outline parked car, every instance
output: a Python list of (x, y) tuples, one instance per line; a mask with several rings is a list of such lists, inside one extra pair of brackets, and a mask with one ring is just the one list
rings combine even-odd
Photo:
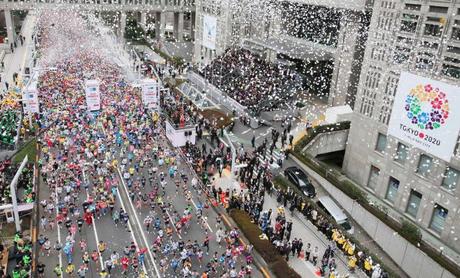
[(310, 198), (314, 198), (316, 196), (316, 192), (315, 188), (307, 176), (302, 170), (297, 167), (293, 166), (295, 167), (290, 167), (286, 169), (285, 168), (284, 174), (291, 183), (292, 183), (303, 192), (306, 196)]
[(328, 196), (321, 196), (323, 197), (319, 197), (317, 203), (320, 208), (334, 219), (338, 225), (339, 225), (346, 230), (349, 234), (353, 234), (354, 232), (354, 228), (349, 222), (347, 217), (340, 207)]

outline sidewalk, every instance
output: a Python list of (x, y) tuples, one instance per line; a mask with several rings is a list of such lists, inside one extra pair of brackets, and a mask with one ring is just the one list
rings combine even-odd
[[(308, 221), (300, 214), (295, 211), (293, 215), (288, 212), (286, 214), (286, 219), (292, 222), (293, 226), (291, 240), (295, 238), (302, 239), (304, 244), (303, 248), (304, 250), (308, 242), (313, 250), (316, 245), (319, 249), (319, 261), (324, 253), (328, 245), (335, 246), (334, 243), (328, 240), (325, 235), (318, 231), (315, 226)], [(311, 263), (299, 258), (290, 256), (288, 263), (293, 269), (303, 277), (309, 278), (320, 277), (317, 273), (317, 268)], [(347, 258), (341, 254), (341, 251), (337, 251), (335, 256), (337, 267), (336, 271), (340, 276), (349, 275), (348, 277), (367, 277), (362, 271), (357, 271), (353, 274), (349, 273), (347, 265)], [(230, 175), (229, 170), (224, 170), (222, 177), (221, 179), (218, 175), (214, 175), (215, 179), (214, 184), (224, 190), (228, 188), (231, 190), (235, 189), (239, 191), (238, 185)], [(276, 201), (275, 197), (265, 194), (264, 210), (272, 209), (274, 216), (279, 205)], [(276, 217), (272, 217), (273, 222)]]
[[(22, 83), (22, 72), (24, 69), (27, 62), (30, 58), (31, 53), (29, 53), (27, 45), (33, 43), (31, 37), (35, 23), (36, 18), (33, 12), (29, 12), (27, 16), (24, 21), (21, 35), (27, 37), (22, 47), (19, 41), (17, 45), (18, 46), (14, 49), (14, 53), (7, 53), (4, 58), (4, 68), (2, 72), (0, 72), (1, 79), (0, 86), (0, 95), (7, 95), (5, 84), (6, 81), (9, 85), (9, 90), (12, 91), (15, 86), (13, 80), (13, 73), (18, 73), (18, 84)], [(0, 161), (12, 155), (15, 151), (2, 151), (0, 154)]]
[[(355, 232), (353, 235), (359, 242), (373, 254), (377, 256), (384, 264), (392, 269), (396, 273), (401, 277), (407, 277), (407, 274), (403, 272), (399, 266), (392, 260), (388, 254), (384, 252), (366, 232), (354, 222), (353, 223), (355, 226)], [(302, 163), (295, 157), (291, 155), (291, 161), (294, 161), (297, 166), (304, 170), (307, 175), (315, 182), (313, 183), (322, 187), (325, 183), (326, 184), (333, 186), (331, 183), (316, 172)]]
[(2, 80), (2, 89), (5, 89), (4, 82), (9, 82), (10, 88), (14, 86), (13, 79), (13, 73), (19, 73), (18, 77), (21, 77), (23, 71), (26, 66), (26, 62), (29, 55), (28, 50), (28, 45), (32, 43), (31, 37), (35, 23), (35, 16), (33, 12), (29, 12), (23, 23), (21, 35), (26, 38), (24, 43), (21, 47), (20, 41), (17, 42), (17, 46), (14, 50), (14, 53), (8, 53), (5, 55), (4, 62), (5, 68), (1, 74)]

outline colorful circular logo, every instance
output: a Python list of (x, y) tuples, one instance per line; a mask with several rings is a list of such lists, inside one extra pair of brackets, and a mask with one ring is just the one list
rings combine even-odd
[(431, 84), (423, 85), (419, 84), (414, 88), (412, 88), (406, 98), (405, 105), (405, 109), (407, 112), (407, 116), (413, 124), (417, 125), (420, 129), (431, 130), (439, 128), (444, 125), (449, 116), (449, 107), (448, 100), (445, 93), (438, 88), (433, 88)]

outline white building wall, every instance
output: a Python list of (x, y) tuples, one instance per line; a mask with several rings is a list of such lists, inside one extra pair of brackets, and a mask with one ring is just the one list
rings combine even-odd
[[(410, 148), (407, 161), (403, 164), (395, 162), (396, 150), (399, 142), (394, 138), (388, 136), (386, 149), (383, 153), (376, 151), (377, 138), (379, 133), (386, 135), (395, 93), (401, 71), (409, 71), (460, 86), (460, 80), (450, 75), (444, 72), (447, 66), (460, 66), (460, 35), (453, 36), (460, 24), (460, 1), (416, 1), (376, 0), (374, 6), (355, 107), (343, 168), (347, 175), (379, 199), (396, 219), (402, 217), (418, 225), (423, 231), (424, 239), (437, 248), (444, 244), (451, 250), (443, 251), (457, 257), (460, 250), (459, 231), (460, 227), (459, 214), (460, 180), (455, 190), (448, 190), (441, 186), (447, 166), (460, 171), (460, 156), (454, 156), (450, 163), (433, 157), (433, 167), (426, 178), (416, 173), (421, 153), (417, 148)], [(430, 228), (434, 209), (437, 204), (443, 206), (448, 212), (443, 231), (439, 233)], [(415, 190), (423, 196), (415, 218), (407, 212), (411, 190)], [(400, 183), (394, 203), (386, 199), (390, 177), (396, 178)], [(369, 179), (372, 166), (380, 169), (380, 173), (373, 184), (375, 188), (369, 188)], [(427, 33), (430, 24), (437, 26), (443, 25), (440, 36), (434, 36)], [(413, 29), (401, 29), (402, 24), (409, 26)], [(407, 25), (402, 21), (413, 22)]]

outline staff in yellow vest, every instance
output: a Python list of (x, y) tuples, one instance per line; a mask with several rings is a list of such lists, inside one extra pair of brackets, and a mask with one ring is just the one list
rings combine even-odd
[(372, 270), (372, 259), (370, 256), (366, 258), (364, 263), (364, 267), (365, 271), (368, 275), (370, 275)]
[(332, 232), (332, 240), (337, 243), (338, 239), (341, 234), (340, 233), (337, 229), (333, 229)]
[(348, 251), (348, 255), (354, 255), (355, 249), (356, 248), (355, 244), (354, 244), (350, 242), (349, 243), (349, 247), (347, 253)]
[(354, 272), (355, 268), (356, 268), (357, 258), (354, 256), (350, 256), (348, 262), (348, 266), (350, 270), (350, 271)]

